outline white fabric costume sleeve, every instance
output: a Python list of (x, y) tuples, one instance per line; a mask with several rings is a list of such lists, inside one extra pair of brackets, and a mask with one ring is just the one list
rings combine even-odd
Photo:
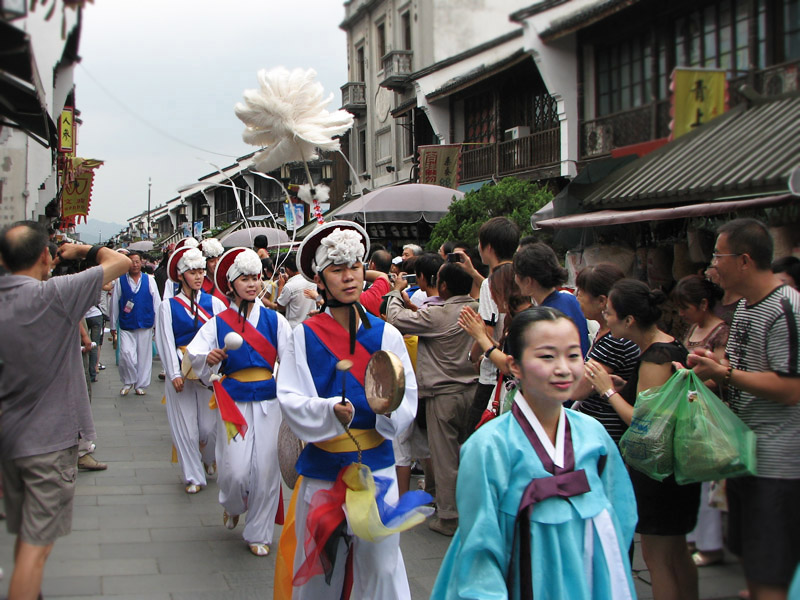
[(281, 363), (276, 383), (278, 399), (284, 419), (298, 438), (307, 442), (323, 441), (342, 434), (342, 427), (332, 408), (341, 398), (322, 398), (316, 395), (316, 391), (307, 360), (304, 329), (301, 323), (294, 328), (292, 341), (281, 356)]
[(110, 330), (116, 330), (119, 310), (119, 301), (121, 293), (120, 280), (119, 278), (114, 281), (112, 290), (110, 312)]
[(160, 305), (157, 314), (155, 340), (156, 346), (169, 382), (182, 375), (179, 361), (177, 357), (177, 350), (172, 327), (172, 314), (170, 302), (165, 302)]
[(161, 301), (155, 279), (153, 276), (148, 276), (149, 288), (150, 293), (152, 297), (153, 305), (153, 309), (154, 315), (158, 315), (158, 311)]
[[(227, 306), (217, 297), (212, 295), (212, 305), (213, 315), (219, 314), (221, 312), (227, 309)], [(203, 293), (205, 292), (200, 292)]]
[(219, 363), (213, 367), (209, 366), (206, 362), (206, 358), (210, 351), (219, 347), (217, 343), (217, 337), (216, 318), (213, 318), (204, 324), (187, 347), (187, 352), (190, 358), (193, 370), (204, 385), (210, 385), (209, 377), (213, 374), (218, 372), (219, 368)]
[(168, 278), (165, 283), (164, 290), (162, 297), (162, 301), (166, 301), (174, 296), (174, 282)]

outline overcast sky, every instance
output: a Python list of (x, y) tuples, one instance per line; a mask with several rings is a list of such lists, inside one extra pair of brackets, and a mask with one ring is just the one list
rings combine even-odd
[[(345, 15), (341, 0), (233, 0), (215, 3), (195, 0), (101, 0), (85, 6), (80, 46), (81, 64), (75, 69), (76, 103), (83, 121), (78, 138), (78, 155), (106, 161), (96, 172), (89, 218), (120, 223), (147, 208), (148, 177), (152, 178), (152, 208), (176, 196), (177, 188), (215, 170), (211, 163), (222, 168), (255, 149), (241, 141), (243, 126), (232, 111), (245, 89), (256, 88), (259, 68), (314, 68), (326, 94), (334, 93), (328, 111), (341, 108), (340, 86), (347, 82), (345, 33), (337, 27)], [(228, 156), (220, 156), (189, 147), (167, 136), (184, 143)]]

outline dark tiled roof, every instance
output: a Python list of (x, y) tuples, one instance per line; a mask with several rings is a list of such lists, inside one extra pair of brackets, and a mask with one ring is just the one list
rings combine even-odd
[(583, 206), (593, 209), (613, 207), (628, 208), (686, 204), (703, 201), (786, 192), (790, 172), (800, 164), (800, 94), (756, 103), (751, 106), (739, 105), (716, 119), (614, 172), (583, 200)]
[(548, 29), (541, 32), (540, 36), (544, 41), (549, 41), (564, 35), (587, 27), (639, 2), (641, 0), (602, 0), (555, 20)]

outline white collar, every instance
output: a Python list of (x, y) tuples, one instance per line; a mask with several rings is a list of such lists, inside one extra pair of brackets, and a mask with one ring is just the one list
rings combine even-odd
[(544, 430), (541, 424), (524, 398), (520, 390), (518, 388), (514, 400), (517, 405), (539, 439), (548, 455), (555, 465), (562, 469), (564, 465), (565, 412), (563, 407), (560, 408), (559, 417), (556, 434), (556, 445), (554, 446)]

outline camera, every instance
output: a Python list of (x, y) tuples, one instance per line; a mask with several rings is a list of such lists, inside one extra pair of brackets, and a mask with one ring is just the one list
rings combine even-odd
[(456, 253), (455, 252), (451, 253), (447, 253), (447, 262), (454, 263), (458, 263), (462, 262), (462, 257), (460, 253)]
[(408, 274), (404, 276), (405, 281), (406, 280), (409, 285), (413, 285), (417, 283), (415, 274)]

